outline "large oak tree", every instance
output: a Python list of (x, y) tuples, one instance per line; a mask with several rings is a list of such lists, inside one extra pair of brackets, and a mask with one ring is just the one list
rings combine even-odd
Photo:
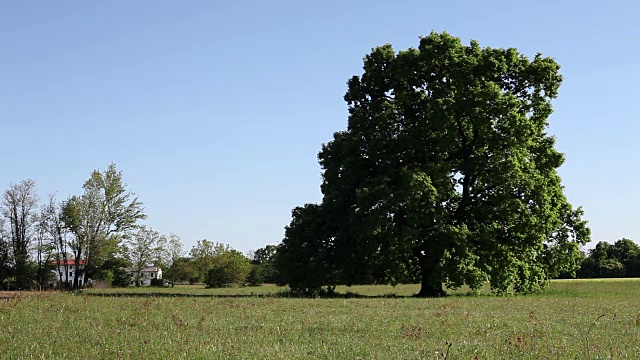
[(476, 291), (488, 280), (495, 292), (532, 292), (545, 286), (549, 279), (560, 272), (575, 271), (579, 261), (579, 246), (588, 241), (590, 232), (581, 216), (583, 210), (572, 208), (564, 194), (558, 171), (565, 157), (555, 149), (555, 139), (547, 131), (552, 99), (556, 98), (562, 79), (559, 66), (552, 58), (536, 55), (532, 60), (512, 48), (483, 48), (474, 40), (468, 46), (446, 33), (432, 33), (421, 39), (418, 48), (397, 52), (389, 45), (375, 48), (364, 60), (364, 73), (349, 80), (345, 99), (349, 107), (348, 127), (322, 148), (318, 158), (323, 169), (323, 203), (294, 209), (292, 222), (287, 228), (278, 259), (279, 267), (292, 289), (300, 291), (317, 290), (321, 285), (352, 284), (367, 282), (392, 283), (421, 278), (420, 296), (438, 296), (444, 293), (442, 284), (453, 289), (466, 284)]

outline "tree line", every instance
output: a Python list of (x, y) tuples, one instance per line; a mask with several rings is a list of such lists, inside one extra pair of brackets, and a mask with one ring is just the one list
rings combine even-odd
[(169, 277), (174, 282), (205, 283), (207, 287), (213, 288), (250, 285), (254, 286), (266, 283), (281, 283), (275, 263), (276, 255), (278, 246), (268, 244), (264, 247), (250, 252), (247, 256), (225, 244), (213, 242), (205, 239), (197, 242), (189, 252), (188, 256), (177, 258), (168, 270)]
[(601, 241), (592, 249), (583, 254), (583, 259), (580, 269), (576, 272), (576, 277), (581, 278), (609, 278), (632, 277), (640, 277), (640, 247), (630, 239), (622, 238), (612, 244), (607, 242)]
[(273, 260), (276, 246), (270, 245), (255, 251), (248, 257), (227, 245), (202, 239), (186, 254), (179, 236), (173, 233), (166, 235), (139, 223), (147, 218), (141, 200), (123, 183), (123, 174), (112, 164), (104, 171), (94, 170), (83, 184), (83, 193), (59, 201), (51, 194), (41, 205), (34, 179), (28, 179), (9, 186), (2, 195), (0, 206), (0, 288), (22, 290), (55, 288), (64, 289), (75, 289), (87, 286), (81, 279), (91, 279), (93, 283), (108, 286), (128, 286), (132, 283), (141, 284), (141, 270), (151, 265), (161, 268), (165, 278), (177, 282), (204, 282), (211, 287), (275, 282)]

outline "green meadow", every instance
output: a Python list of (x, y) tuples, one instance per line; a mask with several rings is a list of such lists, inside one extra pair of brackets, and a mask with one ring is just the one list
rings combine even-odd
[(640, 346), (640, 279), (619, 280), (555, 280), (548, 290), (537, 295), (496, 297), (491, 295), (464, 296), (464, 290), (444, 298), (421, 299), (408, 296), (418, 290), (417, 285), (340, 287), (337, 292), (351, 296), (331, 298), (290, 298), (281, 296), (283, 289), (269, 286), (211, 290), (195, 286), (164, 288), (94, 289), (80, 294), (62, 293), (42, 293), (20, 298), (0, 300), (0, 359), (100, 358), (105, 359), (468, 359), (600, 359), (638, 358)]

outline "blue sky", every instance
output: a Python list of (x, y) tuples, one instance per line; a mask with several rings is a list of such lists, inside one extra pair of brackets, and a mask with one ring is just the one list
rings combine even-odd
[(113, 161), (124, 174), (125, 181), (145, 205), (148, 225), (161, 232), (179, 234), (188, 249), (200, 238), (227, 243), (241, 252), (280, 242), (294, 206), (320, 201), (320, 170), (316, 157), (322, 143), (330, 141), (333, 132), (346, 128), (347, 109), (343, 99), (348, 78), (361, 72), (362, 58), (372, 47), (391, 42), (398, 51), (418, 44), (418, 36), (444, 30), (466, 42), (476, 38), (482, 46), (515, 47), (531, 57), (538, 51), (559, 61), (564, 79), (549, 130), (557, 136), (557, 146), (568, 158), (560, 171), (571, 203), (584, 206), (595, 240), (640, 239), (636, 208), (640, 198), (637, 188), (640, 121), (637, 107), (640, 55), (636, 42), (640, 39), (639, 6), (632, 1), (594, 2), (537, 1), (519, 5), (511, 1), (476, 2), (378, 1), (233, 1), (153, 1), (78, 1), (0, 2), (0, 189), (26, 178), (36, 179), (41, 198), (54, 191), (60, 199), (82, 192), (81, 185), (93, 169), (104, 169)]

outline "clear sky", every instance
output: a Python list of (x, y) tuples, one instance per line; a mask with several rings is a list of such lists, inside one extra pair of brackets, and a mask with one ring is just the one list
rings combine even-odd
[(636, 218), (640, 195), (635, 182), (639, 176), (640, 124), (638, 117), (640, 47), (639, 5), (632, 1), (490, 1), (370, 1), (126, 1), (0, 1), (0, 191), (25, 178), (36, 179), (41, 198), (54, 191), (60, 200), (82, 192), (81, 185), (93, 169), (104, 170), (113, 161), (124, 174), (124, 180), (145, 205), (148, 225), (163, 233), (176, 232), (189, 249), (199, 238), (223, 242), (243, 251), (281, 242), (293, 206), (320, 201), (320, 169), (316, 157), (322, 143), (330, 141), (333, 132), (346, 128), (347, 110), (343, 98), (348, 77), (362, 72), (362, 58), (375, 46), (390, 43), (398, 50), (418, 45), (418, 37), (433, 31), (446, 31), (466, 42), (476, 38), (482, 46), (514, 47), (531, 56), (538, 52), (554, 57), (562, 66), (564, 80), (550, 123), (559, 148), (568, 159), (560, 171), (571, 203), (584, 206), (595, 240), (614, 241), (622, 236), (640, 241), (640, 226)]

